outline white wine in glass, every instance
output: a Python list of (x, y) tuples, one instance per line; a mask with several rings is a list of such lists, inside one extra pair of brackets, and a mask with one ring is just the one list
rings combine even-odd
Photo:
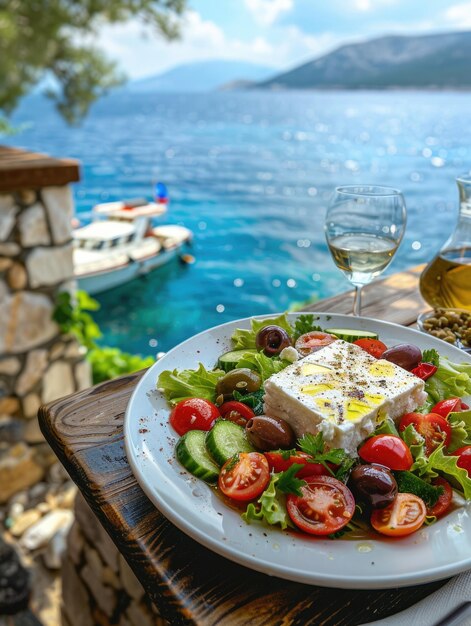
[(354, 315), (361, 315), (361, 288), (382, 272), (390, 263), (403, 237), (406, 223), (406, 209), (402, 194), (397, 190), (386, 187), (372, 186), (344, 186), (336, 189), (325, 219), (325, 230), (328, 246), (335, 262), (355, 287)]

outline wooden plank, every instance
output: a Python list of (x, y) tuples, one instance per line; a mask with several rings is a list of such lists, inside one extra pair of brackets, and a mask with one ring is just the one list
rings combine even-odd
[(80, 180), (79, 162), (73, 159), (56, 159), (44, 154), (31, 152), (15, 148), (0, 146), (0, 192), (13, 191), (23, 189), (36, 189), (51, 186), (60, 186)]
[[(323, 588), (299, 584), (260, 574), (233, 563), (207, 550), (178, 530), (156, 510), (141, 490), (132, 473), (125, 454), (123, 438), (123, 416), (129, 398), (142, 372), (108, 382), (57, 401), (40, 409), (39, 418), (42, 431), (108, 533), (135, 572), (149, 596), (172, 625), (217, 626), (300, 626), (322, 624), (326, 626), (352, 626), (391, 615), (415, 603), (440, 587), (442, 582), (406, 588), (380, 591), (360, 591)], [(417, 283), (420, 267), (410, 271), (390, 277), (367, 288), (365, 310), (372, 316), (410, 323), (423, 304), (417, 292)], [(349, 296), (344, 295), (311, 305), (314, 310), (348, 311), (350, 306)], [(404, 293), (408, 306), (397, 306)]]

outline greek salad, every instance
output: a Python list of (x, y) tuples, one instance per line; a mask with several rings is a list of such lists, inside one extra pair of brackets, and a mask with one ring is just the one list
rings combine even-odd
[(300, 314), (292, 325), (286, 315), (251, 322), (251, 329), (237, 329), (232, 336), (233, 349), (221, 355), (212, 371), (200, 364), (196, 369), (162, 371), (156, 385), (170, 406), (169, 425), (178, 435), (176, 458), (186, 470), (221, 493), (228, 502), (238, 507), (244, 520), (331, 538), (347, 537), (361, 530), (394, 537), (407, 536), (471, 499), (471, 411), (464, 399), (471, 394), (471, 363), (454, 363), (433, 349), (423, 351), (413, 344), (386, 346), (374, 332), (319, 327), (315, 315)]

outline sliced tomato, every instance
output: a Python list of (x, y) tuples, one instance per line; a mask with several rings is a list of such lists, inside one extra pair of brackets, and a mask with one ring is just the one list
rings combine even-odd
[(270, 472), (268, 462), (263, 454), (256, 452), (239, 453), (227, 461), (223, 466), (219, 475), (218, 484), (219, 488), (223, 494), (232, 499), (238, 501), (247, 501), (258, 497), (264, 490), (270, 479)]
[(330, 476), (314, 476), (306, 478), (306, 485), (301, 487), (302, 497), (291, 494), (287, 496), (287, 509), (291, 520), (298, 528), (310, 534), (317, 535), (328, 535), (341, 529), (349, 522), (353, 515), (355, 508), (354, 497), (348, 488), (340, 481)]
[(448, 417), (449, 413), (454, 412), (458, 412), (462, 410), (462, 402), (460, 398), (456, 397), (452, 397), (438, 402), (432, 409), (431, 412), (439, 415), (444, 418)]
[(295, 348), (304, 356), (305, 356), (326, 346), (339, 339), (338, 338), (330, 334), (318, 331), (315, 331), (301, 335), (296, 341)]
[(373, 528), (382, 534), (395, 537), (408, 535), (419, 529), (422, 525), (425, 519), (427, 512), (424, 501), (416, 495), (407, 493), (398, 493), (394, 501), (384, 509), (375, 509), (372, 513), (370, 521)]
[(202, 430), (206, 431), (210, 430), (216, 419), (220, 417), (220, 413), (217, 407), (211, 402), (207, 400), (198, 398), (189, 398), (178, 403), (173, 409), (170, 414), (169, 420), (171, 425), (179, 435), (183, 435), (190, 430)]
[(245, 427), (246, 423), (255, 415), (254, 411), (248, 406), (241, 402), (235, 401), (229, 401), (222, 404), (219, 408), (219, 412), (224, 419), (232, 421), (240, 425)]
[(409, 470), (413, 463), (413, 459), (410, 450), (403, 440), (398, 436), (386, 434), (373, 436), (362, 445), (358, 451), (359, 456), (365, 461), (369, 463), (376, 463), (393, 470)]
[(445, 447), (449, 445), (451, 438), (451, 426), (445, 418), (438, 414), (432, 413), (427, 414), (413, 413), (408, 413), (402, 417), (398, 427), (401, 432), (408, 426), (412, 424), (419, 434), (425, 438), (425, 450), (427, 457), (443, 442)]
[(459, 456), (457, 463), (458, 467), (465, 468), (471, 478), (471, 446), (465, 446), (456, 450), (451, 454), (455, 456)]
[(304, 466), (295, 474), (299, 478), (304, 478), (309, 476), (330, 475), (330, 473), (325, 466), (319, 463), (313, 462), (313, 457), (301, 451), (298, 451), (294, 454), (288, 456), (288, 452), (269, 451), (271, 452), (264, 452), (267, 459), (271, 470), (277, 473), (280, 472), (285, 471), (294, 464), (298, 464)]
[(450, 507), (452, 501), (453, 493), (452, 487), (448, 481), (441, 477), (437, 477), (431, 482), (435, 486), (443, 487), (443, 491), (435, 505), (432, 507), (427, 507), (427, 515), (432, 516), (439, 517), (446, 513)]
[(380, 358), (387, 349), (387, 347), (384, 343), (379, 340), (373, 339), (364, 338), (356, 340), (352, 343), (359, 346), (365, 351), (372, 356), (376, 358)]

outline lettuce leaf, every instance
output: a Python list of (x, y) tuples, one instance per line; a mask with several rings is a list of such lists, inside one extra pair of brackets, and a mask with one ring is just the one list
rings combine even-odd
[(451, 426), (451, 441), (447, 448), (448, 452), (452, 452), (459, 448), (467, 445), (471, 445), (471, 410), (449, 413), (448, 420)]
[(236, 329), (232, 336), (232, 340), (234, 345), (233, 350), (241, 350), (247, 348), (252, 349), (256, 348), (256, 341), (255, 343), (256, 334), (263, 328), (269, 325), (277, 325), (287, 331), (288, 335), (292, 336), (293, 331), (286, 314), (271, 318), (266, 318), (262, 320), (254, 319), (251, 320), (251, 329)]
[(461, 397), (471, 394), (471, 364), (465, 363), (454, 363), (445, 357), (440, 357), (438, 368), (434, 375), (425, 382), (425, 390), (434, 404), (441, 400), (452, 397)]
[(262, 352), (255, 353), (247, 351), (237, 363), (237, 368), (248, 368), (255, 371), (260, 374), (263, 382), (269, 378), (272, 375), (282, 370), (292, 363), (288, 362), (290, 361), (282, 360), (276, 357), (268, 357)]
[(180, 401), (188, 398), (195, 397), (202, 398), (214, 402), (216, 398), (216, 385), (219, 379), (226, 374), (221, 370), (207, 371), (201, 362), (197, 370), (183, 370), (179, 371), (176, 369), (172, 371), (168, 370), (162, 372), (159, 376), (157, 383), (157, 387), (164, 395), (169, 404), (174, 405)]
[(429, 457), (421, 457), (416, 460), (411, 469), (415, 473), (422, 477), (423, 476), (430, 479), (439, 476), (438, 472), (443, 473), (445, 477), (461, 489), (466, 500), (471, 500), (471, 480), (466, 470), (457, 466), (458, 456), (445, 455), (443, 451), (443, 446), (440, 446), (431, 453)]
[(272, 476), (268, 486), (257, 501), (259, 507), (250, 502), (247, 508), (246, 512), (242, 514), (242, 519), (249, 524), (253, 521), (264, 521), (268, 524), (273, 525), (278, 525), (285, 530), (288, 526), (292, 526), (288, 516), (285, 501), (285, 496), (277, 490), (276, 486), (279, 481), (281, 473)]

